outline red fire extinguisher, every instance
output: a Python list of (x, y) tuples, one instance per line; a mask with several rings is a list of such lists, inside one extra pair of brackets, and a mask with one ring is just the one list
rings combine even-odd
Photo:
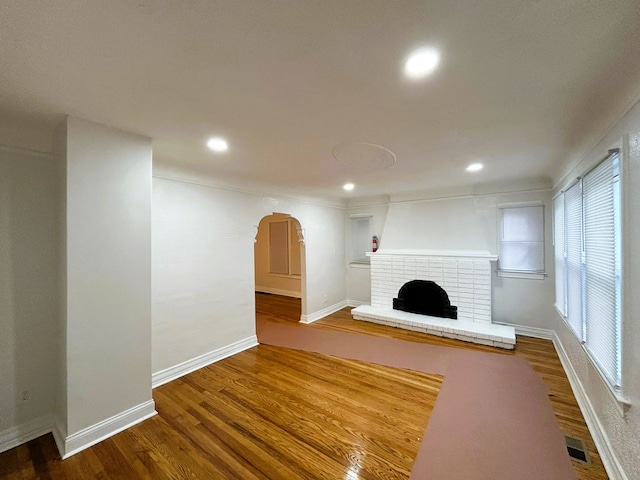
[(374, 235), (372, 239), (372, 252), (376, 252), (378, 248), (378, 244), (379, 242), (377, 236)]

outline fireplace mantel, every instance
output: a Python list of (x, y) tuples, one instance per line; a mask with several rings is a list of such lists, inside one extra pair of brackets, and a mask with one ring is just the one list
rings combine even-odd
[(369, 252), (365, 254), (369, 257), (392, 256), (417, 256), (454, 258), (459, 257), (470, 259), (479, 259), (493, 261), (497, 261), (498, 256), (494, 255), (487, 251), (479, 250), (439, 250), (395, 249), (380, 249), (376, 252)]

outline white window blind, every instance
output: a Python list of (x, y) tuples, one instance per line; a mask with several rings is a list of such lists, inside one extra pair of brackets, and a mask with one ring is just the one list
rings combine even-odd
[(620, 292), (616, 263), (616, 208), (614, 184), (618, 176), (618, 159), (617, 155), (604, 161), (584, 177), (583, 186), (584, 250), (584, 299), (586, 329), (584, 338), (587, 348), (602, 371), (614, 385), (620, 385), (620, 354), (621, 334), (618, 319)]
[(500, 207), (500, 213), (499, 262), (500, 270), (511, 272), (540, 273), (544, 272), (544, 226), (543, 205), (528, 206)]
[(566, 316), (566, 298), (565, 294), (566, 288), (565, 261), (566, 263), (566, 242), (564, 214), (564, 195), (562, 193), (555, 198), (553, 203), (554, 211), (554, 249), (555, 277), (556, 307), (562, 314)]
[(370, 263), (369, 259), (366, 255), (366, 252), (370, 252), (372, 249), (372, 221), (373, 217), (370, 215), (355, 215), (350, 217), (350, 263)]
[(567, 322), (580, 340), (584, 340), (582, 313), (582, 201), (582, 182), (578, 181), (564, 193), (565, 205), (566, 233), (566, 265), (567, 287), (566, 303), (567, 307)]
[[(618, 153), (613, 153), (562, 194), (554, 199), (554, 230), (556, 265), (556, 300), (559, 304), (564, 295), (566, 310), (566, 320), (607, 382), (614, 388), (620, 388), (622, 381), (622, 320), (621, 297), (621, 239), (620, 170)], [(565, 256), (563, 263), (560, 244), (564, 232)], [(562, 286), (564, 277), (564, 292)]]

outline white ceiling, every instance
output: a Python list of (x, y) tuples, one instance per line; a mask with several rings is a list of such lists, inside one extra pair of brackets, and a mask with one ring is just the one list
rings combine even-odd
[[(640, 92), (640, 3), (636, 0), (498, 0), (484, 1), (260, 0), (106, 1), (102, 0), (48, 1), (0, 1), (0, 114), (52, 125), (67, 113), (154, 138), (154, 169), (176, 168), (210, 176), (212, 182), (239, 185), (266, 185), (273, 191), (342, 198), (452, 188), (470, 188), (516, 181), (549, 184), (567, 163), (579, 161), (606, 129), (629, 108)], [(332, 156), (333, 146), (354, 142), (376, 143), (396, 153), (397, 162), (389, 168), (361, 167), (338, 162)], [(411, 50), (427, 44), (441, 50), (440, 68), (424, 81), (408, 81), (402, 77), (402, 61)], [(214, 155), (204, 145), (210, 135), (223, 135), (231, 147), (224, 155)], [(477, 174), (466, 173), (463, 168), (478, 160), (487, 166)], [(347, 180), (357, 184), (350, 194), (340, 188)]]

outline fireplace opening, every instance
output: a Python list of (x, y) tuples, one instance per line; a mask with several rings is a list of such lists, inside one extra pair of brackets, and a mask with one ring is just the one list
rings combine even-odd
[(413, 313), (446, 318), (457, 319), (457, 307), (451, 305), (449, 298), (445, 290), (433, 281), (421, 280), (413, 280), (404, 284), (399, 290), (398, 297), (393, 299), (393, 309)]

